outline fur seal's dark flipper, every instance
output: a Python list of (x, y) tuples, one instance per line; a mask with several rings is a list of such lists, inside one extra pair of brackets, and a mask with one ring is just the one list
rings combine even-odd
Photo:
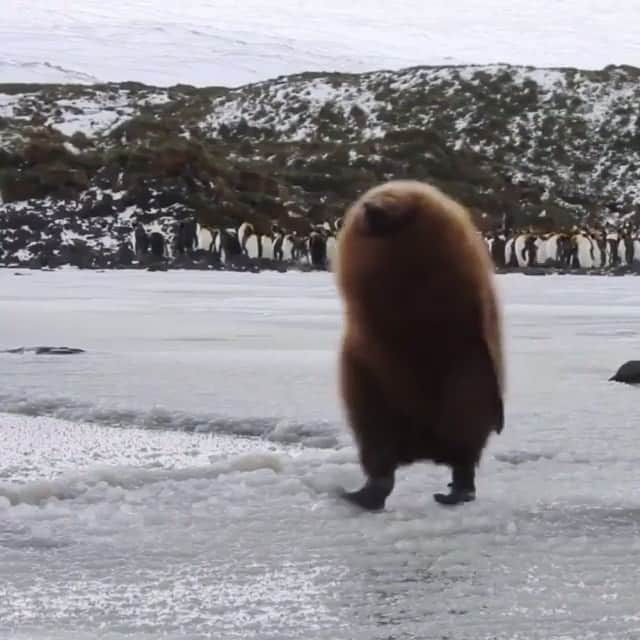
[[(486, 441), (486, 425), (492, 425), (498, 433), (502, 430), (504, 422), (504, 411), (496, 362), (489, 350), (487, 342), (483, 340), (470, 344), (466, 353), (452, 366), (445, 389), (440, 427), (443, 434), (448, 430), (458, 434), (465, 434), (467, 442), (460, 442), (461, 447), (458, 453), (458, 464), (454, 465), (448, 494), (438, 493), (433, 496), (436, 502), (445, 505), (455, 505), (475, 500), (475, 467), (474, 452), (481, 451)], [(466, 398), (467, 402), (461, 403), (458, 398)]]
[(450, 491), (448, 494), (438, 493), (434, 494), (434, 500), (440, 504), (451, 506), (475, 500), (476, 495), (475, 490), (475, 470), (473, 465), (461, 467), (454, 467), (452, 472), (453, 478), (451, 483), (449, 483)]
[(387, 498), (393, 490), (395, 481), (395, 473), (381, 478), (369, 478), (362, 488), (353, 492), (341, 491), (341, 497), (350, 502), (366, 510), (375, 511), (383, 509)]
[(433, 496), (436, 502), (443, 505), (452, 506), (475, 500), (475, 491), (459, 490), (452, 489), (450, 493), (446, 494), (442, 493), (437, 493)]

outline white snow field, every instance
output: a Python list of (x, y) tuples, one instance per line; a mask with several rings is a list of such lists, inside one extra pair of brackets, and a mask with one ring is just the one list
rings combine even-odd
[(334, 498), (337, 486), (357, 487), (362, 477), (336, 394), (335, 363), (342, 318), (330, 274), (239, 274), (219, 272), (37, 272), (0, 270), (0, 348), (64, 345), (88, 350), (75, 356), (0, 353), (0, 637), (10, 640), (143, 639), (415, 639), (630, 639), (639, 637), (640, 470), (639, 389), (606, 381), (619, 364), (640, 354), (640, 278), (505, 275), (497, 278), (505, 306), (509, 382), (506, 431), (490, 440), (479, 474), (478, 501), (450, 511), (431, 500), (449, 479), (446, 469), (424, 463), (403, 469), (384, 513), (363, 514)]
[(572, 0), (531, 2), (527, 0), (459, 0), (454, 3), (397, 0), (392, 3), (381, 0), (322, 0), (190, 0), (184, 3), (165, 0), (2, 0), (0, 15), (0, 82), (85, 82), (134, 80), (161, 86), (179, 83), (234, 86), (286, 74), (310, 71), (358, 72), (421, 65), (504, 63), (544, 66), (576, 66), (582, 68), (600, 68), (609, 64), (640, 65), (640, 38), (636, 35), (640, 17), (640, 3), (629, 0)]

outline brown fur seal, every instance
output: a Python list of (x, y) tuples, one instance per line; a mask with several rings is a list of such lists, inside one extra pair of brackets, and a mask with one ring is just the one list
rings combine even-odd
[(371, 189), (348, 209), (339, 237), (336, 277), (345, 304), (346, 322), (340, 361), (340, 385), (349, 423), (354, 434), (367, 481), (359, 491), (343, 494), (347, 499), (366, 509), (381, 509), (394, 486), (396, 467), (422, 459), (452, 467), (451, 493), (433, 495), (441, 504), (456, 504), (475, 499), (475, 468), (492, 430), (500, 433), (503, 427), (503, 367), (501, 321), (493, 283), (492, 262), (469, 215), (463, 207), (430, 185), (411, 181), (392, 181)]

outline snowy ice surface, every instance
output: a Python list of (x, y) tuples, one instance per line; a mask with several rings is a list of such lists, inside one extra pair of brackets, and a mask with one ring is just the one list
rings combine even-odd
[(621, 362), (639, 356), (640, 282), (637, 278), (508, 275), (497, 278), (505, 308), (509, 383), (505, 432), (491, 439), (480, 470), (477, 502), (452, 510), (437, 506), (430, 496), (448, 481), (447, 470), (422, 463), (402, 470), (385, 512), (364, 515), (333, 498), (335, 486), (356, 487), (362, 478), (340, 411), (335, 382), (336, 350), (340, 333), (340, 306), (330, 274), (242, 274), (218, 272), (84, 272), (69, 270), (50, 273), (0, 270), (0, 349), (44, 344), (83, 347), (88, 353), (71, 356), (0, 355), (0, 638), (27, 640), (108, 638), (381, 639), (623, 639), (640, 637), (637, 558), (640, 551), (640, 437), (638, 433), (638, 389), (606, 381)]
[(640, 40), (636, 35), (640, 17), (640, 4), (626, 0), (570, 0), (534, 3), (523, 0), (460, 0), (454, 3), (430, 3), (419, 0), (400, 0), (392, 4), (378, 0), (299, 2), (292, 0), (245, 0), (239, 5), (235, 0), (192, 0), (180, 4), (163, 0), (119, 0), (109, 3), (92, 0), (3, 0), (0, 24), (0, 82), (83, 82), (135, 80), (162, 86), (178, 83), (232, 86), (302, 71), (335, 71), (354, 72), (428, 64), (510, 63), (543, 66), (573, 66), (596, 69), (609, 64), (640, 64)]

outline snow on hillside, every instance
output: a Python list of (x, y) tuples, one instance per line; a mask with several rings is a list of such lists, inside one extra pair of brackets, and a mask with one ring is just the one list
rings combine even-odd
[(134, 80), (161, 86), (182, 83), (234, 86), (282, 75), (307, 71), (333, 71), (354, 72), (428, 64), (504, 63), (600, 68), (609, 64), (640, 65), (640, 39), (636, 36), (640, 17), (640, 4), (621, 0), (569, 0), (541, 5), (520, 0), (466, 1), (436, 5), (415, 0), (400, 0), (390, 12), (388, 3), (368, 0), (309, 2), (286, 0), (245, 0), (240, 7), (235, 0), (194, 0), (178, 4), (164, 0), (116, 0), (110, 4), (93, 0), (3, 0), (0, 24), (0, 82), (64, 82), (85, 83)]
[[(441, 93), (448, 97), (471, 90), (478, 91), (478, 102), (483, 101), (488, 90), (486, 82), (504, 76), (515, 90), (521, 91), (529, 85), (535, 87), (538, 113), (553, 112), (566, 117), (568, 110), (558, 108), (554, 103), (567, 92), (581, 100), (579, 108), (571, 107), (571, 111), (584, 119), (595, 128), (612, 121), (619, 110), (636, 98), (637, 78), (626, 78), (622, 72), (616, 81), (607, 83), (579, 71), (570, 77), (572, 86), (568, 86), (567, 72), (561, 69), (547, 69), (493, 64), (427, 68), (411, 68), (395, 72), (377, 72), (343, 78), (330, 76), (310, 78), (305, 75), (282, 78), (258, 84), (249, 90), (245, 87), (229, 91), (213, 101), (211, 112), (203, 124), (205, 129), (237, 124), (242, 118), (250, 127), (274, 129), (280, 141), (309, 140), (315, 133), (318, 113), (329, 105), (340, 112), (347, 121), (354, 106), (362, 110), (367, 118), (367, 126), (358, 130), (355, 138), (365, 140), (379, 137), (390, 128), (381, 118), (382, 112), (394, 109), (398, 96), (417, 98)], [(409, 127), (433, 126), (443, 108), (433, 100), (424, 100), (419, 109), (411, 110)], [(454, 128), (461, 134), (458, 141), (487, 152), (486, 144), (478, 144), (464, 135), (469, 123), (469, 114), (475, 107), (466, 103)], [(519, 126), (530, 126), (531, 110), (524, 110), (513, 117), (513, 128), (516, 132)], [(626, 122), (625, 129), (634, 128), (633, 122)]]
[[(115, 87), (108, 88), (81, 87), (76, 89), (70, 94), (62, 87), (41, 92), (29, 91), (25, 93), (9, 94), (0, 93), (0, 118), (22, 121), (25, 125), (31, 123), (35, 113), (42, 120), (42, 124), (70, 137), (79, 132), (89, 138), (107, 134), (119, 125), (151, 106), (157, 106), (168, 102), (167, 90), (162, 89), (138, 88), (134, 91)], [(0, 134), (0, 148), (10, 148), (16, 136), (11, 137), (11, 128), (5, 128)]]

